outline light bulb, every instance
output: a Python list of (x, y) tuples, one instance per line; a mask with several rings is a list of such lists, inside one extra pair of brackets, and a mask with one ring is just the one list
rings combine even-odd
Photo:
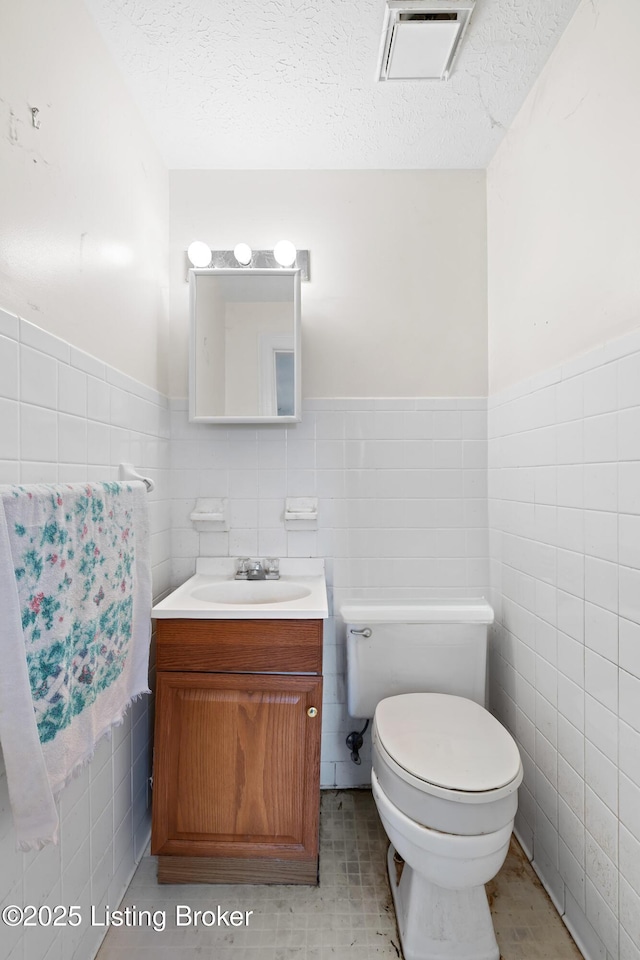
[(191, 243), (187, 250), (187, 256), (193, 266), (197, 268), (201, 268), (208, 267), (211, 261), (212, 255), (211, 250), (205, 242), (196, 240)]
[(239, 263), (246, 266), (246, 265), (250, 264), (252, 257), (252, 249), (247, 243), (238, 243), (234, 248), (234, 257)]
[(281, 240), (274, 246), (274, 256), (276, 260), (281, 266), (286, 267), (290, 266), (295, 262), (297, 254), (296, 248), (292, 242), (287, 240)]

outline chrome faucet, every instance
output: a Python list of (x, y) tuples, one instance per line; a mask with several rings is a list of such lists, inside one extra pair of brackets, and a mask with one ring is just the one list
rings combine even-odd
[(251, 560), (248, 567), (247, 576), (247, 580), (265, 580), (265, 572), (261, 560)]

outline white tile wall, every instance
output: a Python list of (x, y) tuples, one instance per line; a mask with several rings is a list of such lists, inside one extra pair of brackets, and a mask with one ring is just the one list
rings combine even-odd
[(525, 770), (516, 825), (518, 833), (586, 957), (640, 959), (640, 876), (637, 868), (640, 844), (640, 508), (640, 341), (633, 335), (489, 399), (489, 505), (492, 599), (498, 616), (491, 640), (490, 668), (492, 708), (518, 739)]
[[(302, 421), (290, 427), (189, 424), (185, 400), (172, 401), (172, 581), (177, 585), (193, 573), (196, 556), (242, 555), (317, 556), (326, 560), (332, 614), (347, 596), (481, 595), (488, 590), (488, 553), (486, 482), (486, 399), (352, 399), (305, 400)], [(344, 787), (369, 783), (369, 738), (360, 767), (352, 763), (345, 742), (346, 735), (360, 723), (349, 718), (346, 711), (344, 630), (340, 619), (332, 615), (326, 624), (324, 646), (324, 709), (322, 755), (322, 785)], [(196, 497), (229, 497), (230, 532), (196, 534), (189, 519)], [(319, 500), (319, 530), (310, 532), (285, 531), (282, 517), (286, 496), (317, 496)]]
[[(117, 464), (128, 460), (156, 481), (156, 489), (150, 496), (154, 593), (157, 597), (167, 590), (170, 582), (169, 415), (167, 399), (23, 320), (0, 310), (0, 483), (117, 479)], [(16, 852), (3, 765), (0, 753), (0, 905), (81, 904), (85, 920), (79, 928), (43, 928), (26, 931), (4, 926), (0, 929), (0, 958), (15, 960), (86, 960), (95, 954), (102, 932), (88, 925), (89, 905), (118, 904), (148, 840), (150, 827), (147, 779), (151, 768), (149, 747), (151, 706), (147, 697), (136, 703), (110, 741), (102, 741), (92, 761), (60, 796), (61, 843), (27, 855)]]

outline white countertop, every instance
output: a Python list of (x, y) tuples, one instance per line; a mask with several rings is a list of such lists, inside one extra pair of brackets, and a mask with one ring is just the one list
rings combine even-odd
[[(196, 562), (196, 574), (152, 608), (151, 616), (156, 619), (323, 619), (328, 617), (328, 609), (323, 559), (286, 558), (280, 559), (280, 579), (275, 581), (235, 581), (235, 558), (199, 558)], [(294, 598), (263, 602), (261, 598), (271, 593), (292, 594)], [(202, 599), (202, 593), (221, 594), (234, 599)]]

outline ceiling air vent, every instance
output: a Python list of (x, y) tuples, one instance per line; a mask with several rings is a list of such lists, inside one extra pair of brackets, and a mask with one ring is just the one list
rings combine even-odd
[(386, 0), (385, 16), (378, 76), (379, 80), (407, 80), (448, 79), (476, 0)]

